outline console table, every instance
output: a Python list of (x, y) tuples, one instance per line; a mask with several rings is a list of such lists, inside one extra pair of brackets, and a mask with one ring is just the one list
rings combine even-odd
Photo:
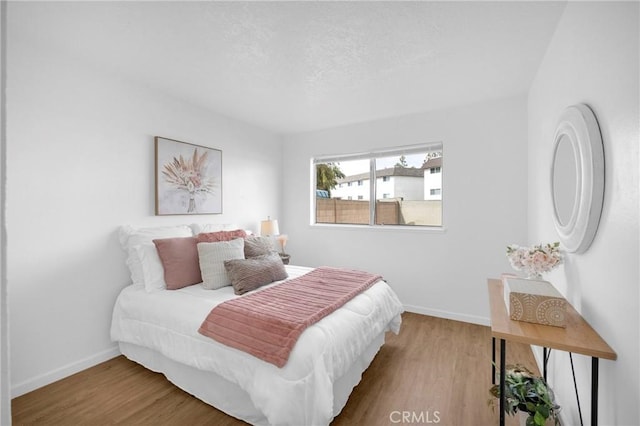
[(500, 371), (499, 375), (500, 399), (500, 426), (505, 426), (505, 404), (504, 395), (506, 367), (506, 344), (507, 340), (543, 347), (543, 374), (546, 381), (547, 375), (547, 349), (555, 349), (592, 357), (591, 402), (591, 424), (596, 426), (598, 415), (598, 362), (600, 358), (614, 360), (618, 357), (610, 346), (604, 341), (571, 305), (567, 302), (567, 327), (563, 328), (511, 320), (508, 314), (504, 298), (502, 281), (498, 279), (488, 279), (493, 357), (492, 372), (492, 379), (495, 384), (495, 367), (496, 339), (500, 339)]

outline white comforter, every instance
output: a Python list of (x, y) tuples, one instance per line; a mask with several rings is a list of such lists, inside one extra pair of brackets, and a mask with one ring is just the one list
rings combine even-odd
[[(222, 302), (236, 297), (231, 286), (216, 290), (205, 290), (200, 284), (173, 291), (160, 291), (149, 293), (140, 285), (127, 286), (120, 294), (114, 308), (111, 335), (113, 341), (130, 343), (150, 348), (173, 360), (199, 369), (213, 372), (238, 385), (250, 395), (253, 404), (264, 413), (270, 424), (327, 425), (333, 418), (333, 382), (344, 374), (375, 337), (388, 329), (398, 334), (401, 321), (402, 305), (393, 291), (385, 282), (379, 281), (366, 291), (357, 296), (337, 311), (308, 328), (301, 336), (291, 354), (289, 361), (282, 369), (241, 351), (228, 347), (198, 333), (199, 326), (213, 307)], [(287, 266), (289, 277), (293, 278), (308, 272), (309, 268)]]

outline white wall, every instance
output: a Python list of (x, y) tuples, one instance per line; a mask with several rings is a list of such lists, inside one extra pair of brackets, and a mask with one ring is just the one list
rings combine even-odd
[[(185, 103), (103, 72), (80, 60), (32, 45), (21, 37), (21, 23), (13, 20), (8, 31), (11, 41), (8, 52), (8, 208), (8, 285), (10, 305), (12, 383), (13, 397), (117, 354), (109, 336), (111, 312), (117, 294), (128, 282), (128, 274), (117, 238), (117, 228), (124, 224), (146, 226), (198, 222), (234, 223), (256, 230), (260, 219), (279, 215), (281, 176), (281, 137)], [(223, 215), (154, 217), (154, 158), (153, 139), (155, 135), (217, 148), (223, 150)]]
[(8, 307), (6, 271), (6, 231), (5, 226), (6, 174), (6, 95), (6, 28), (7, 17), (6, 8), (6, 2), (0, 2), (0, 425), (8, 425), (11, 421), (10, 386), (8, 342)]
[[(402, 198), (405, 200), (424, 200), (424, 177), (391, 176), (390, 181), (391, 185), (390, 198)], [(378, 196), (378, 200), (383, 197)], [(381, 187), (384, 188), (384, 183)]]
[[(639, 86), (638, 3), (593, 3), (569, 2), (529, 93), (529, 243), (556, 241), (548, 179), (556, 121), (565, 107), (578, 103), (586, 103), (592, 107), (599, 121), (604, 144), (606, 173), (604, 205), (599, 229), (592, 246), (585, 254), (567, 254), (565, 266), (548, 277), (618, 354), (618, 361), (600, 361), (599, 423), (607, 425), (635, 425), (640, 417), (639, 356), (639, 274), (638, 145), (640, 134), (638, 125), (639, 109), (638, 104)], [(579, 424), (568, 356), (560, 352), (552, 354), (550, 381), (563, 408), (563, 416), (567, 424)], [(590, 423), (590, 358), (575, 356), (577, 375), (585, 425)]]
[[(480, 323), (488, 323), (488, 303), (486, 278), (498, 276), (509, 269), (504, 247), (510, 243), (525, 243), (527, 218), (526, 96), (517, 97), (493, 101), (457, 108), (382, 120), (309, 133), (287, 136), (284, 145), (284, 198), (281, 230), (290, 236), (288, 249), (294, 263), (312, 266), (330, 265), (360, 268), (380, 273), (388, 280), (408, 309), (419, 312)], [(310, 160), (314, 156), (357, 152), (436, 141), (443, 141), (444, 165), (443, 170), (444, 218), (445, 232), (421, 232), (417, 230), (363, 229), (310, 226), (311, 171)]]

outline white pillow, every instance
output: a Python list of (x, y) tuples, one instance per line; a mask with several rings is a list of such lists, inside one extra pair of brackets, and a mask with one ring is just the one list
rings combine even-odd
[(135, 247), (148, 243), (152, 243), (152, 239), (179, 237), (188, 237), (193, 235), (191, 228), (187, 225), (143, 228), (134, 228), (126, 224), (119, 229), (119, 236), (120, 242), (127, 255), (126, 263), (130, 270), (132, 282), (136, 284), (144, 284), (143, 266)]
[(138, 257), (142, 267), (143, 283), (147, 292), (151, 292), (166, 289), (166, 284), (164, 278), (164, 269), (156, 247), (154, 243), (146, 243), (134, 247), (133, 249)]
[(231, 281), (224, 266), (224, 260), (240, 259), (244, 259), (244, 238), (238, 238), (230, 241), (206, 243), (197, 243), (199, 261), (204, 288), (214, 290), (231, 285)]

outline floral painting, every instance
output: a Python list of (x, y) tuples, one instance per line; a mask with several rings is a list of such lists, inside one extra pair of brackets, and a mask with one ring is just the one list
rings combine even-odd
[(193, 214), (222, 214), (222, 152), (219, 150), (164, 138), (156, 136), (155, 141), (156, 167), (156, 215)]

